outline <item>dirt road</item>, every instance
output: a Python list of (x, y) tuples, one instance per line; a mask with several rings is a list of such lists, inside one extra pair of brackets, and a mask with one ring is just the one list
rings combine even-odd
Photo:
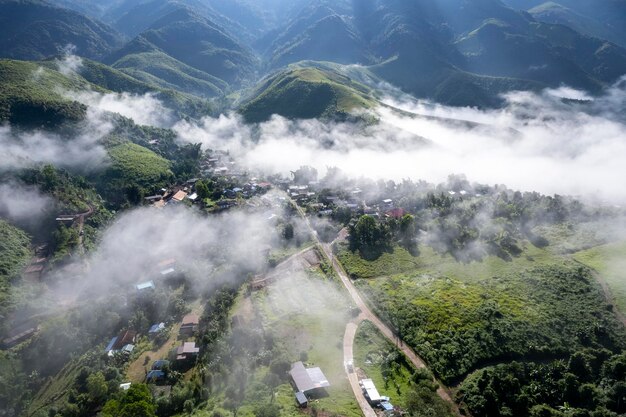
[[(416, 368), (426, 368), (425, 362), (408, 346), (384, 323), (371, 311), (360, 295), (358, 291), (333, 253), (329, 244), (325, 244), (320, 241), (316, 231), (314, 230), (302, 208), (293, 202), (294, 205), (305, 222), (316, 242), (322, 250), (324, 255), (331, 263), (334, 270), (339, 277), (355, 303), (362, 313), (362, 318), (371, 321), (388, 340), (401, 350)], [(461, 415), (457, 405), (452, 399), (451, 391), (443, 385), (440, 381), (436, 381), (439, 386), (437, 392), (440, 397), (449, 403), (454, 413), (459, 416)], [(359, 389), (359, 395), (362, 396)]]
[(359, 316), (355, 321), (352, 321), (347, 324), (344, 336), (343, 346), (345, 370), (356, 399), (365, 417), (377, 417), (376, 413), (366, 399), (361, 390), (357, 374), (354, 368), (350, 369), (347, 365), (349, 363), (354, 364), (353, 353), (353, 346), (356, 333), (359, 323), (363, 320), (363, 316)]

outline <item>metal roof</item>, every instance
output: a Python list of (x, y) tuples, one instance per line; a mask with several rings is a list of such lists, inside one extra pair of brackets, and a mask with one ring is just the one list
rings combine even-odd
[(298, 390), (305, 393), (318, 388), (323, 388), (331, 385), (319, 367), (313, 368), (305, 368), (303, 362), (297, 362), (292, 365), (292, 368), (290, 374)]
[(360, 385), (361, 385), (366, 395), (370, 401), (371, 402), (376, 402), (381, 400), (381, 397), (379, 393), (376, 388), (372, 379), (364, 379), (360, 381)]

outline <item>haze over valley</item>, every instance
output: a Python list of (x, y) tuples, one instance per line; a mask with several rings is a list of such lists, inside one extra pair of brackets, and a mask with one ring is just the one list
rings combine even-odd
[(0, 417), (262, 417), (331, 416), (626, 417), (626, 192), (623, 184), (626, 155), (626, 2), (622, 0), (290, 0), (0, 0), (0, 274)]

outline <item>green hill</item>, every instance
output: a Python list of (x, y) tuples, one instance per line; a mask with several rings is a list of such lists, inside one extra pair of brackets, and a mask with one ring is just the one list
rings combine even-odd
[(77, 79), (71, 79), (56, 71), (42, 67), (36, 63), (8, 60), (0, 60), (0, 83), (2, 87), (0, 91), (0, 121), (31, 126), (46, 126), (51, 127), (67, 121), (75, 121), (82, 120), (86, 113), (86, 106), (63, 97), (58, 91), (61, 87), (68, 90), (85, 88), (88, 83)]
[(113, 204), (122, 204), (127, 200), (136, 204), (141, 202), (142, 196), (146, 195), (167, 184), (172, 178), (173, 174), (170, 168), (170, 162), (152, 151), (142, 146), (116, 138), (109, 138), (107, 148), (111, 164), (97, 179), (97, 187), (107, 201)]
[(29, 248), (30, 242), (29, 236), (21, 230), (0, 219), (0, 236), (3, 236), (0, 240), (0, 318), (4, 321), (5, 315), (10, 306), (10, 302), (11, 292), (10, 288), (12, 280), (20, 274), (21, 270), (27, 263), (32, 253)]
[(239, 109), (247, 122), (260, 122), (268, 119), (274, 114), (294, 119), (304, 119), (320, 117), (339, 118), (347, 118), (352, 110), (372, 108), (375, 102), (370, 89), (337, 72), (311, 67), (291, 66), (286, 70), (270, 77), (261, 83), (253, 95), (253, 98)]
[(123, 38), (112, 28), (69, 9), (60, 8), (41, 0), (0, 0), (0, 27), (2, 27), (2, 37), (0, 37), (0, 56), (8, 58), (31, 60), (42, 59), (57, 54), (64, 48), (71, 44), (76, 47), (76, 52), (82, 56), (93, 58), (101, 57), (120, 46)]
[[(155, 21), (150, 28), (139, 35), (137, 42), (141, 44), (142, 48), (141, 52), (161, 51), (181, 62), (230, 84), (236, 84), (241, 83), (251, 78), (257, 64), (257, 60), (253, 53), (223, 31), (223, 29), (212, 22), (189, 9), (180, 8)], [(115, 57), (116, 62), (123, 57), (118, 53)]]
[(139, 80), (165, 88), (178, 90), (182, 92), (202, 97), (212, 97), (222, 95), (228, 88), (228, 84), (223, 81), (204, 72), (189, 66), (155, 49), (154, 51), (127, 55), (115, 62), (112, 66)]

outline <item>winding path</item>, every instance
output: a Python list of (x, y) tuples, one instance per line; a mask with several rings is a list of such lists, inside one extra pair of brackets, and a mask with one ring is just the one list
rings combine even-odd
[[(383, 322), (369, 308), (339, 262), (334, 255), (330, 244), (325, 244), (320, 241), (316, 231), (312, 227), (308, 218), (301, 207), (295, 201), (291, 200), (307, 226), (317, 245), (321, 248), (324, 255), (331, 263), (332, 267), (339, 277), (352, 298), (354, 302), (361, 311), (361, 320), (365, 319), (371, 321), (387, 339), (405, 354), (405, 355), (416, 368), (427, 368), (425, 362), (407, 345)], [(449, 403), (453, 412), (459, 417), (461, 414), (457, 405), (452, 398), (451, 391), (439, 381), (435, 380), (439, 386), (437, 393), (441, 398)], [(344, 350), (346, 346), (346, 341), (345, 337), (350, 335), (353, 330), (347, 327), (344, 337)], [(360, 389), (355, 394), (361, 405), (360, 400), (363, 396)], [(368, 417), (368, 412), (361, 406), (366, 417)]]

